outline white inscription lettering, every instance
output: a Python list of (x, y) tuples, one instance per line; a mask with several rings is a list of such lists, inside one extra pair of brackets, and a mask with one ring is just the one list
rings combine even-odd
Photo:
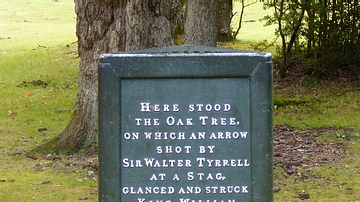
[(215, 104), (214, 106), (210, 104), (190, 104), (188, 107), (188, 111), (191, 112), (200, 112), (204, 110), (209, 112), (213, 110), (217, 112), (221, 111), (222, 109), (225, 113), (226, 112), (231, 110), (231, 105), (229, 104)]
[(142, 194), (146, 195), (151, 194), (172, 194), (175, 192), (175, 188), (173, 187), (128, 187), (126, 186), (122, 188), (122, 193), (127, 195), (128, 194), (133, 195), (140, 194), (138, 195)]
[(235, 126), (240, 124), (238, 121), (237, 123), (235, 118), (213, 117), (203, 116), (199, 116), (199, 118), (200, 124), (204, 126), (208, 125), (215, 126), (225, 126), (230, 125)]
[(209, 159), (201, 157), (196, 159), (197, 163), (198, 163), (198, 167), (249, 167), (250, 165), (248, 161), (248, 159), (229, 159), (231, 160), (225, 159)]
[(168, 104), (163, 104), (162, 107), (158, 104), (155, 104), (151, 105), (151, 103), (143, 102), (145, 103), (140, 103), (140, 111), (143, 112), (149, 112), (153, 111), (156, 112), (160, 112), (162, 108), (163, 113), (164, 112), (171, 112), (169, 111), (175, 112), (179, 112), (180, 110), (179, 106), (178, 104), (174, 104), (171, 106)]
[(191, 147), (192, 146), (182, 146), (184, 147), (178, 146), (174, 146), (176, 147), (171, 146), (167, 146), (161, 147), (163, 146), (158, 146), (157, 148), (157, 152), (158, 154), (165, 153), (167, 154), (176, 153), (178, 154), (183, 152), (184, 149), (185, 151), (185, 153), (190, 153)]

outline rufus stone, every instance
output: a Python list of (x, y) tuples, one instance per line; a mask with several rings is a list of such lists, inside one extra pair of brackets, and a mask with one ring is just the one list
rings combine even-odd
[(272, 72), (271, 55), (267, 53), (248, 52), (226, 49), (192, 46), (176, 46), (132, 52), (101, 55), (99, 66), (99, 201), (144, 202), (214, 202), (273, 201), (273, 171), (272, 126)]

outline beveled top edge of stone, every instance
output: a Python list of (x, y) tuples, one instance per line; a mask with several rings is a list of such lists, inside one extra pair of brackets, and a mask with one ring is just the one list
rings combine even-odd
[(101, 55), (100, 58), (117, 57), (154, 57), (175, 56), (248, 56), (252, 57), (257, 56), (267, 57), (271, 57), (271, 53), (261, 52), (249, 51), (226, 48), (221, 48), (201, 46), (187, 45), (182, 45), (180, 46), (172, 46), (157, 48), (153, 48), (141, 50), (123, 52), (113, 53), (106, 53)]

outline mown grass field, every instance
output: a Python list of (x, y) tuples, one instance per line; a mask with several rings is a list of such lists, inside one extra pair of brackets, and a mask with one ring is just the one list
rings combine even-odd
[[(61, 132), (69, 121), (76, 97), (78, 66), (79, 59), (76, 53), (75, 21), (74, 2), (70, 0), (55, 2), (48, 0), (6, 0), (0, 2), (0, 126), (0, 200), (5, 202), (20, 201), (74, 201), (87, 198), (91, 201), (97, 201), (97, 182), (93, 172), (78, 166), (71, 166), (72, 159), (65, 157), (58, 161), (52, 160), (51, 154), (46, 158), (40, 154), (36, 160), (27, 157), (26, 153), (35, 146)], [(65, 162), (69, 162), (68, 166), (63, 166)]]
[[(11, 201), (97, 201), (97, 182), (96, 173), (86, 166), (90, 159), (83, 159), (79, 156), (56, 156), (52, 154), (26, 155), (29, 150), (61, 132), (70, 120), (77, 92), (78, 57), (76, 44), (74, 2), (70, 0), (60, 0), (56, 2), (49, 0), (2, 0), (0, 4), (0, 145), (0, 201)], [(344, 83), (318, 82), (307, 78), (302, 85), (287, 86), (274, 84), (274, 97), (277, 104), (274, 108), (274, 124), (289, 124), (297, 130), (330, 127), (339, 128), (338, 132), (329, 132), (316, 137), (318, 141), (345, 144), (348, 150), (347, 157), (337, 162), (323, 164), (311, 168), (301, 167), (296, 174), (288, 175), (283, 167), (275, 167), (275, 189), (280, 189), (275, 195), (275, 201), (301, 201), (298, 194), (307, 193), (311, 198), (307, 201), (360, 201), (360, 162), (359, 158), (360, 110), (360, 91)], [(263, 27), (259, 15), (262, 5), (258, 3), (245, 9), (244, 20), (256, 20), (244, 23), (236, 42), (229, 45), (236, 48), (251, 48), (251, 44), (265, 39), (272, 41), (274, 27)], [(310, 172), (312, 177), (305, 179), (298, 177), (303, 171)], [(239, 4), (235, 3), (235, 8), (239, 8)], [(235, 16), (234, 25), (238, 22)]]

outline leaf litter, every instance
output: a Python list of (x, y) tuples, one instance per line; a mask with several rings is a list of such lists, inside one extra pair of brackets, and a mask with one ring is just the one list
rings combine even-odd
[[(274, 131), (274, 166), (283, 168), (285, 177), (295, 174), (299, 177), (298, 179), (304, 181), (310, 179), (321, 178), (312, 173), (312, 168), (326, 164), (333, 163), (337, 163), (348, 157), (352, 156), (347, 150), (347, 141), (335, 143), (328, 141), (321, 141), (317, 138), (323, 134), (330, 133), (336, 135), (338, 130), (333, 127), (329, 127), (317, 129), (313, 129), (297, 130), (289, 125), (285, 124), (276, 124)], [(310, 199), (310, 194), (304, 192), (304, 191), (295, 197), (304, 200)], [(278, 192), (282, 189), (274, 187), (274, 192)]]
[[(296, 130), (296, 129), (288, 125), (284, 124), (279, 124), (275, 126), (274, 135), (274, 165), (289, 168), (298, 167), (303, 165), (313, 167), (326, 163), (338, 162), (345, 158), (350, 156), (346, 149), (348, 148), (344, 142), (337, 143), (320, 141), (316, 138), (322, 134), (327, 133), (331, 133), (336, 134), (337, 128), (329, 127), (317, 129)], [(289, 174), (295, 173), (289, 169), (289, 170)]]

